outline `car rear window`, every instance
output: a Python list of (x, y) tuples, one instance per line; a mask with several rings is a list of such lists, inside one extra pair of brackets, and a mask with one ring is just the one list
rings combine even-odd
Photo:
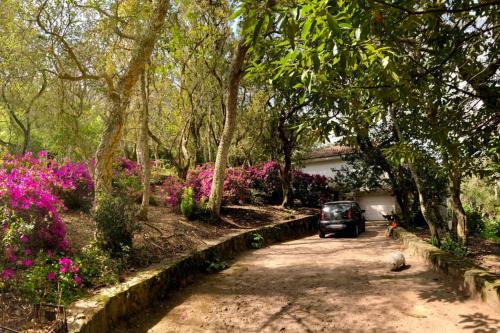
[(342, 219), (344, 215), (345, 212), (349, 210), (352, 206), (352, 204), (350, 203), (336, 203), (338, 204), (326, 205), (324, 209), (325, 213), (325, 217), (329, 217), (329, 219)]

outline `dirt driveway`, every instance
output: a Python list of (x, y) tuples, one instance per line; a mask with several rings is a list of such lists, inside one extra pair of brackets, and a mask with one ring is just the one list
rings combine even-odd
[(316, 236), (288, 242), (249, 252), (242, 255), (226, 270), (218, 274), (201, 276), (191, 285), (172, 294), (168, 301), (124, 323), (116, 332), (150, 332), (155, 333), (178, 332), (447, 332), (500, 332), (500, 316), (486, 305), (462, 296), (446, 284), (444, 278), (431, 271), (421, 260), (406, 254), (407, 262), (412, 267), (401, 272), (389, 272), (385, 263), (389, 254), (402, 248), (398, 242), (386, 239), (381, 226), (368, 226), (366, 232), (356, 239), (339, 237), (320, 239)]

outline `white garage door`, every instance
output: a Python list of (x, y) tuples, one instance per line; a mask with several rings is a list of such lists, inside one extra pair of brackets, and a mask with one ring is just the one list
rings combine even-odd
[(387, 215), (392, 213), (396, 211), (395, 202), (395, 198), (387, 194), (374, 193), (372, 194), (366, 194), (362, 195), (358, 198), (358, 202), (361, 207), (365, 211), (364, 215), (366, 220), (384, 220), (383, 215)]

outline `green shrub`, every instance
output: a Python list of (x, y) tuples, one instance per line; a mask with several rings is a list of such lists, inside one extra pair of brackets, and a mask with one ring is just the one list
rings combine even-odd
[(500, 220), (486, 220), (484, 224), (484, 228), (481, 233), (481, 237), (492, 240), (496, 242), (500, 242)]
[(468, 230), (470, 235), (478, 235), (483, 231), (485, 226), (481, 213), (477, 211), (466, 205), (464, 208), (467, 218), (467, 224)]
[(137, 229), (137, 225), (133, 217), (132, 206), (129, 200), (125, 197), (110, 196), (106, 196), (100, 199), (98, 207), (94, 214), (95, 219), (97, 226), (97, 237), (99, 246), (103, 249), (109, 251), (112, 257), (122, 257), (131, 251), (132, 246), (133, 234)]
[(191, 220), (195, 218), (197, 212), (197, 208), (196, 201), (195, 201), (193, 189), (190, 187), (183, 189), (182, 200), (181, 198), (180, 208), (181, 212), (187, 219)]
[(62, 265), (57, 262), (56, 258), (45, 256), (41, 250), (30, 269), (20, 272), (21, 275), (14, 286), (32, 303), (43, 303), (68, 304), (83, 292), (80, 287), (81, 283), (79, 268), (79, 263), (75, 262), (68, 258), (62, 258), (59, 260), (65, 260), (71, 264), (71, 270), (62, 270)]
[(264, 243), (264, 239), (263, 236), (258, 233), (253, 233), (251, 234), (250, 235), (250, 246), (255, 249), (262, 248)]
[(222, 261), (211, 261), (213, 262), (208, 261), (206, 271), (209, 273), (215, 273), (223, 270), (227, 268), (228, 266), (226, 262)]
[(115, 262), (109, 255), (95, 244), (90, 244), (83, 248), (79, 259), (80, 265), (80, 272), (84, 285), (89, 286), (96, 286), (109, 285), (118, 282), (119, 263)]
[(469, 253), (467, 247), (463, 246), (458, 242), (451, 236), (447, 234), (447, 237), (442, 240), (441, 239), (441, 244), (440, 248), (443, 250), (460, 257), (466, 257)]

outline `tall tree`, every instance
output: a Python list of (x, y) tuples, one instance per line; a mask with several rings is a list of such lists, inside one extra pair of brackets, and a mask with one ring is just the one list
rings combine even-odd
[(245, 37), (237, 43), (235, 49), (231, 66), (231, 70), (229, 80), (226, 115), (222, 135), (219, 142), (214, 168), (212, 185), (208, 203), (208, 207), (214, 217), (220, 217), (220, 209), (222, 201), (224, 179), (229, 149), (236, 125), (236, 115), (238, 98), (238, 94), (240, 86), (240, 82), (243, 75), (243, 68), (246, 55), (250, 47)]
[[(75, 47), (63, 31), (71, 29), (78, 29), (74, 9), (71, 4), (66, 4), (64, 9), (49, 7), (48, 1), (44, 1), (37, 6), (36, 20), (41, 31), (52, 40), (53, 44), (56, 48), (52, 49), (52, 55), (54, 59), (55, 74), (62, 79), (73, 81), (82, 80), (96, 80), (106, 83), (102, 88), (106, 90), (108, 109), (100, 142), (96, 152), (96, 163), (94, 177), (95, 181), (96, 201), (97, 204), (102, 196), (111, 192), (112, 165), (114, 154), (117, 149), (125, 119), (125, 111), (129, 104), (133, 89), (153, 51), (155, 44), (165, 27), (165, 18), (170, 7), (170, 0), (158, 0), (145, 11), (148, 16), (143, 20), (137, 20), (132, 28), (132, 34), (121, 30), (119, 25), (115, 23), (112, 30), (122, 41), (126, 39), (130, 52), (120, 71), (115, 70), (115, 65), (108, 61), (106, 69), (94, 63), (90, 69), (87, 64), (93, 62), (89, 59), (82, 59)], [(81, 5), (75, 2), (74, 7), (98, 13), (109, 22), (122, 22), (126, 20), (95, 4)], [(71, 66), (71, 70), (62, 64), (61, 54), (66, 55)], [(54, 21), (61, 17), (65, 17), (60, 21)], [(60, 29), (59, 25), (63, 25), (65, 29)], [(112, 57), (113, 53), (107, 55)]]

